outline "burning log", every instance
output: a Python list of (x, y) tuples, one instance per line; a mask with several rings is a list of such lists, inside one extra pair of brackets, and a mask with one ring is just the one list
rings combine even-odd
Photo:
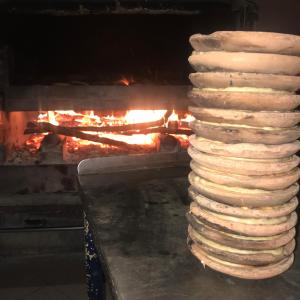
[[(98, 143), (106, 144), (117, 147), (121, 147), (125, 148), (129, 150), (140, 150), (141, 146), (134, 144), (129, 144), (125, 142), (115, 140), (91, 134), (87, 134), (81, 131), (78, 131), (77, 128), (71, 128), (53, 125), (53, 124), (46, 122), (41, 122), (37, 124), (33, 124), (36, 126), (36, 130), (34, 130), (35, 133), (42, 132), (51, 132), (56, 134), (68, 136), (90, 141)], [(27, 130), (25, 130), (25, 134), (29, 134)], [(30, 130), (31, 132), (33, 134), (32, 130)], [(29, 128), (31, 129), (35, 129), (33, 128)]]
[[(147, 128), (160, 126), (164, 124), (164, 120), (162, 117), (162, 119), (155, 121), (140, 123), (128, 124), (124, 125), (112, 126), (104, 126), (100, 127), (94, 126), (86, 126), (66, 127), (62, 127), (69, 130), (80, 131), (106, 132), (123, 132), (133, 130), (140, 130), (147, 129)], [(35, 123), (29, 122), (27, 126), (28, 128), (25, 130), (24, 134), (42, 133), (49, 132), (46, 130), (48, 129), (43, 126), (38, 125), (42, 123)]]
[[(79, 132), (85, 134), (81, 131), (109, 132), (122, 132), (123, 135), (140, 134), (158, 133), (165, 134), (172, 134), (191, 135), (192, 131), (189, 129), (171, 128), (161, 127), (164, 123), (163, 119), (160, 120), (151, 122), (128, 124), (127, 125), (111, 126), (98, 127), (90, 126), (66, 127), (53, 125), (47, 122), (41, 122), (37, 123), (29, 122), (25, 131), (24, 130), (24, 134), (44, 133), (49, 132), (53, 132), (50, 130), (48, 125), (52, 125), (61, 130), (66, 130), (71, 135), (67, 135), (77, 137), (74, 133)], [(86, 134), (89, 136), (93, 136), (95, 135)]]
[[(178, 128), (178, 129), (173, 128), (159, 127), (152, 127), (154, 128), (149, 128), (142, 130), (139, 131), (138, 134), (147, 134), (151, 133), (170, 134), (174, 134), (185, 135), (189, 136), (192, 135), (192, 130), (188, 129), (182, 129)], [(132, 131), (128, 131), (123, 133), (125, 135), (135, 134), (138, 132)]]

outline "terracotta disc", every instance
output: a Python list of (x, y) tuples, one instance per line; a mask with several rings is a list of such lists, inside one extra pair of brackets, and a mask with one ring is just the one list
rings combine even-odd
[(286, 189), (282, 190), (269, 191), (256, 189), (249, 189), (233, 187), (229, 187), (222, 185), (216, 184), (206, 180), (198, 176), (193, 172), (191, 172), (188, 178), (190, 183), (195, 190), (199, 193), (210, 199), (214, 200), (221, 203), (230, 205), (234, 206), (254, 208), (255, 207), (263, 207), (278, 206), (283, 204), (289, 201), (296, 196), (299, 190), (299, 186), (297, 183), (291, 186)]
[(188, 94), (188, 96), (193, 103), (198, 106), (203, 107), (219, 108), (232, 109), (251, 110), (256, 111), (288, 111), (296, 109), (300, 104), (300, 95), (289, 94), (283, 93), (259, 93), (254, 91), (250, 92), (216, 91), (199, 89), (193, 88)]
[(300, 150), (300, 141), (297, 140), (293, 142), (279, 145), (271, 145), (247, 143), (229, 144), (223, 143), (219, 141), (211, 140), (195, 135), (190, 135), (189, 140), (190, 144), (198, 150), (202, 152), (223, 156), (235, 157), (240, 158), (258, 158), (262, 159), (264, 158), (268, 159), (273, 158), (281, 158), (291, 156)]
[(223, 172), (212, 169), (199, 164), (192, 160), (190, 164), (192, 170), (199, 176), (207, 180), (217, 184), (225, 185), (231, 187), (237, 187), (253, 189), (274, 190), (278, 190), (285, 189), (299, 180), (300, 176), (300, 169), (297, 167), (288, 172), (268, 175), (244, 175), (234, 174), (230, 172)]
[(212, 139), (226, 143), (249, 143), (273, 145), (283, 144), (293, 142), (300, 137), (300, 127), (295, 127), (287, 128), (255, 127), (239, 125), (227, 124), (222, 124), (207, 122), (197, 120), (191, 122), (190, 126), (197, 136), (200, 136), (208, 139)]
[(190, 42), (193, 48), (198, 51), (241, 51), (250, 52), (273, 53), (292, 55), (300, 56), (300, 37), (296, 35), (268, 32), (246, 31), (217, 31), (209, 35), (195, 34), (190, 37)]
[(188, 147), (188, 153), (194, 161), (202, 166), (215, 170), (218, 170), (222, 172), (229, 172), (234, 174), (247, 175), (269, 175), (288, 172), (292, 170), (298, 166), (300, 159), (299, 157), (295, 155), (288, 157), (284, 158), (272, 159), (257, 159), (241, 158), (229, 157), (217, 155), (210, 154), (199, 151), (192, 146)]
[(291, 255), (295, 248), (295, 240), (293, 239), (286, 245), (275, 249), (263, 250), (245, 250), (239, 249), (235, 247), (231, 247), (225, 246), (214, 241), (209, 240), (197, 232), (190, 226), (189, 226), (188, 230), (190, 239), (199, 246), (207, 253), (212, 256), (225, 261), (233, 263), (257, 266), (266, 265), (277, 262)]
[(257, 237), (261, 237), (272, 236), (280, 234), (289, 230), (295, 226), (297, 221), (297, 214), (294, 212), (289, 215), (290, 216), (275, 218), (263, 218), (259, 219), (243, 218), (232, 217), (220, 214), (214, 213), (199, 207), (196, 203), (192, 202), (190, 206), (190, 211), (199, 221), (212, 227), (219, 230), (220, 229), (223, 231), (224, 228), (226, 232), (248, 236)]
[(279, 262), (265, 266), (257, 267), (238, 264), (227, 263), (208, 255), (203, 249), (194, 243), (190, 244), (190, 248), (192, 253), (199, 259), (204, 266), (206, 265), (215, 270), (229, 275), (245, 279), (262, 279), (274, 277), (288, 270), (293, 263), (294, 259), (294, 255), (292, 254), (288, 257)]
[(226, 109), (212, 108), (205, 108), (190, 106), (189, 110), (196, 119), (203, 121), (217, 123), (237, 124), (246, 125), (257, 127), (276, 127), (280, 128), (293, 127), (297, 125), (300, 121), (300, 112), (289, 112), (267, 111), (254, 112), (254, 111)]
[(195, 87), (200, 88), (225, 89), (239, 88), (248, 87), (257, 89), (261, 88), (266, 90), (268, 89), (278, 91), (284, 91), (293, 93), (300, 89), (300, 77), (298, 76), (277, 75), (269, 74), (248, 73), (232, 72), (198, 72), (196, 73), (192, 73), (189, 75), (189, 79)]
[(231, 216), (250, 218), (275, 218), (289, 215), (296, 209), (298, 205), (298, 201), (297, 197), (292, 198), (291, 200), (282, 205), (269, 207), (253, 208), (249, 209), (244, 207), (231, 206), (227, 204), (223, 204), (223, 203), (212, 200), (204, 196), (199, 193), (190, 185), (188, 192), (189, 192), (189, 197), (196, 203), (201, 207), (209, 211), (226, 215)]
[(193, 51), (192, 55), (188, 59), (193, 69), (200, 72), (207, 71), (227, 71), (242, 72), (287, 75), (296, 75), (300, 74), (300, 57), (295, 56), (267, 53), (232, 52), (224, 51), (217, 51), (201, 52)]
[(273, 249), (281, 247), (285, 245), (291, 241), (295, 236), (296, 231), (294, 227), (288, 231), (281, 234), (269, 237), (254, 237), (244, 236), (233, 234), (223, 231), (215, 229), (204, 223), (199, 221), (196, 217), (189, 213), (187, 213), (187, 219), (189, 223), (193, 228), (195, 230), (208, 239), (224, 245), (226, 246), (233, 247), (240, 249), (249, 250), (256, 250)]

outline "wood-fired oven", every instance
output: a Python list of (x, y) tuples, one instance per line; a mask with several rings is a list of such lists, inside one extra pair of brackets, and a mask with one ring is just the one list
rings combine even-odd
[[(255, 5), (250, 1), (231, 1), (227, 0), (199, 1), (62, 1), (55, 0), (42, 4), (38, 1), (0, 1), (1, 26), (0, 55), (0, 169), (1, 208), (0, 227), (7, 235), (11, 230), (30, 229), (80, 228), (80, 207), (76, 193), (75, 169), (78, 162), (85, 158), (123, 154), (185, 151), (189, 134), (188, 123), (192, 118), (187, 112), (188, 100), (186, 95), (189, 89), (188, 76), (190, 70), (186, 60), (191, 50), (187, 38), (195, 32), (209, 33), (218, 30), (246, 29), (251, 27), (256, 16)], [(19, 241), (12, 241), (2, 235), (8, 244), (0, 252), (7, 254)], [(37, 238), (32, 235), (31, 243)]]

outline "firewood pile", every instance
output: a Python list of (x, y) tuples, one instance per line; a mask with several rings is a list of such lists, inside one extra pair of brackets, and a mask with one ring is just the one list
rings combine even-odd
[(286, 34), (255, 32), (235, 32), (216, 32), (210, 35), (195, 34), (189, 39), (194, 51), (188, 60), (196, 72), (189, 77), (194, 87), (189, 95), (194, 105), (188, 109), (197, 118), (190, 125), (194, 133), (190, 138), (189, 154), (192, 158), (191, 165), (189, 195), (192, 201), (187, 217), (189, 222), (188, 233), (188, 245), (191, 251), (202, 263), (217, 271), (245, 279), (261, 279), (275, 276), (287, 270), (292, 264), (294, 259), (296, 214), (295, 210), (298, 204), (297, 194), (299, 190), (298, 179), (300, 178), (299, 157), (295, 155), (300, 149), (300, 129), (297, 125), (300, 120), (300, 112), (295, 110), (300, 104), (300, 95), (296, 95), (300, 87), (300, 41), (300, 37)]

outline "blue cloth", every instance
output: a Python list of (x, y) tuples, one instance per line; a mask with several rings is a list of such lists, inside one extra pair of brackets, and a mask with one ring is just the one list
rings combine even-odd
[(105, 279), (99, 258), (94, 242), (93, 235), (90, 229), (89, 224), (86, 218), (86, 216), (84, 213), (84, 218), (85, 240), (85, 258), (86, 277), (88, 290), (88, 294), (89, 300), (105, 300)]

